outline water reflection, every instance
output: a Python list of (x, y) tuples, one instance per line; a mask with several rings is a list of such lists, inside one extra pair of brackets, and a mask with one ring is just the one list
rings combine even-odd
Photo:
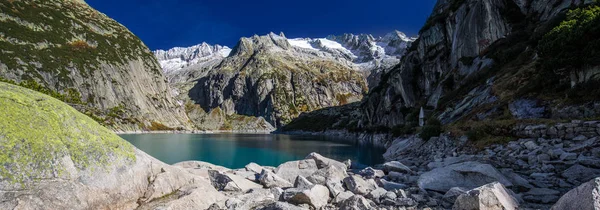
[(276, 166), (286, 161), (302, 159), (311, 152), (317, 152), (325, 156), (338, 160), (350, 159), (363, 164), (372, 165), (383, 162), (382, 155), (384, 151), (380, 149), (344, 144), (338, 139), (326, 137), (291, 135), (257, 134), (129, 134), (121, 136), (140, 149), (162, 161), (171, 164), (188, 160), (200, 160), (231, 168), (241, 168), (251, 161), (263, 165)]

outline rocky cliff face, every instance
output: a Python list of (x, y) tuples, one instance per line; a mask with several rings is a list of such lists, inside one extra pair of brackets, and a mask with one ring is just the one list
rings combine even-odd
[[(383, 80), (362, 102), (363, 116), (358, 125), (364, 128), (382, 127), (393, 128), (407, 123), (407, 117), (415, 121), (415, 116), (409, 116), (414, 108), (425, 107), (435, 113), (445, 123), (455, 122), (466, 117), (472, 116), (474, 111), (485, 112), (476, 108), (491, 110), (507, 110), (514, 98), (550, 98), (548, 103), (556, 105), (558, 97), (540, 90), (544, 88), (537, 84), (542, 79), (531, 75), (542, 75), (545, 70), (535, 66), (542, 61), (537, 46), (543, 36), (564, 19), (564, 14), (568, 9), (592, 3), (592, 1), (517, 1), (506, 0), (474, 1), (441, 1), (437, 3), (432, 14), (421, 31), (418, 39), (408, 51), (399, 65), (383, 76)], [(552, 80), (550, 75), (545, 80)], [(499, 114), (504, 111), (493, 111)]]
[(83, 112), (116, 130), (125, 130), (186, 128), (188, 121), (182, 109), (175, 105), (156, 58), (142, 42), (122, 25), (90, 7), (82, 1), (62, 0), (48, 1), (8, 1), (0, 3), (0, 21), (2, 25), (0, 29), (0, 46), (3, 56), (0, 56), (0, 79), (46, 93), (69, 103)]

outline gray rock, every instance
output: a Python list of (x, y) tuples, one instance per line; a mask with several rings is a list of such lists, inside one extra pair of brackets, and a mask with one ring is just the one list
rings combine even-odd
[(587, 137), (583, 135), (580, 135), (572, 139), (574, 141), (584, 141), (588, 139)]
[(355, 194), (362, 195), (366, 195), (371, 191), (377, 188), (377, 185), (374, 183), (366, 181), (361, 177), (356, 175), (352, 175), (352, 176), (347, 177), (343, 180), (347, 189)]
[(334, 197), (333, 203), (338, 204), (342, 203), (343, 202), (353, 196), (355, 195), (351, 192), (347, 191), (342, 191), (344, 192), (341, 192)]
[(379, 203), (380, 198), (384, 196), (388, 191), (382, 188), (375, 188), (377, 189), (373, 190), (366, 195), (366, 199), (367, 198), (371, 199), (376, 202), (374, 203)]
[(272, 203), (271, 203), (259, 208), (256, 209), (258, 210), (308, 210), (308, 209), (300, 207), (284, 202), (274, 202)]
[(395, 202), (394, 201), (395, 205), (396, 205), (404, 207), (410, 207), (418, 205), (418, 203), (414, 200), (410, 198), (402, 197), (401, 198), (397, 198)]
[(269, 189), (252, 189), (247, 193), (236, 196), (229, 199), (225, 202), (225, 206), (229, 209), (253, 209), (260, 208), (263, 204), (268, 203), (275, 202), (275, 197)]
[(363, 197), (359, 195), (355, 195), (351, 197), (342, 202), (340, 206), (340, 210), (368, 210), (372, 209), (372, 207), (369, 201)]
[(429, 172), (423, 174), (419, 177), (418, 184), (421, 189), (432, 190), (440, 192), (446, 192), (453, 187), (461, 187), (471, 189), (488, 183), (497, 181), (506, 186), (512, 186), (511, 182), (492, 166), (488, 164), (483, 164), (476, 162), (467, 162), (456, 164), (441, 168), (437, 168)]
[(585, 182), (596, 177), (600, 176), (600, 169), (596, 169), (590, 168), (577, 164), (576, 164), (565, 170), (561, 175), (565, 178), (569, 179), (573, 179), (581, 182)]
[(600, 193), (600, 178), (596, 178), (592, 180), (581, 185), (576, 188), (571, 190), (561, 197), (556, 204), (552, 206), (551, 210), (593, 210), (600, 209), (600, 197), (598, 196)]
[(513, 197), (512, 193), (507, 190), (503, 185), (498, 182), (494, 182), (474, 189), (469, 191), (465, 194), (459, 196), (456, 200), (453, 207), (454, 210), (461, 210), (465, 209), (474, 210), (478, 209), (485, 210), (517, 210), (519, 207), (519, 203), (517, 199)]
[(560, 157), (560, 160), (567, 161), (572, 160), (576, 160), (577, 158), (577, 154), (575, 153), (565, 153), (567, 152), (563, 153)]
[(317, 153), (313, 152), (314, 153), (310, 153), (305, 159), (312, 159), (316, 162), (318, 169), (321, 169), (332, 165), (344, 170), (348, 169), (349, 165), (347, 165), (344, 163), (325, 157)]
[(261, 166), (257, 164), (252, 162), (252, 163), (247, 164), (245, 167), (246, 170), (251, 171), (257, 174), (260, 174), (264, 168)]
[(328, 181), (326, 185), (330, 192), (331, 196), (335, 198), (338, 194), (345, 191), (344, 187), (341, 181)]
[[(381, 178), (385, 176), (385, 173), (381, 170), (374, 169), (370, 167), (368, 167), (364, 169), (359, 171), (358, 174), (368, 179), (375, 178)], [(396, 171), (395, 173), (397, 173)]]
[(314, 184), (312, 183), (308, 180), (302, 176), (298, 175), (294, 183), (294, 188), (305, 189), (310, 189)]
[(529, 150), (534, 150), (540, 147), (533, 141), (527, 141), (528, 142), (524, 143), (524, 146)]
[(383, 195), (383, 199), (389, 199), (393, 200), (397, 199), (397, 197), (396, 193), (392, 192), (388, 192), (390, 191), (386, 192), (384, 196)]
[(392, 172), (408, 173), (412, 173), (412, 170), (408, 167), (401, 163), (397, 161), (392, 161), (390, 162), (386, 162), (384, 165), (384, 169), (389, 172), (394, 171)]
[(216, 189), (224, 191), (238, 191), (245, 192), (251, 189), (262, 188), (262, 186), (250, 181), (243, 177), (230, 173), (224, 173), (213, 170), (209, 170), (209, 174), (211, 182)]
[(404, 189), (408, 187), (404, 184), (394, 182), (381, 179), (380, 182), (384, 189), (391, 191), (399, 189)]
[(579, 158), (577, 161), (577, 163), (582, 165), (585, 166), (595, 168), (600, 168), (600, 159), (590, 158), (591, 157), (586, 157), (584, 158)]
[(450, 203), (454, 203), (457, 198), (461, 195), (466, 194), (469, 190), (465, 188), (455, 187), (453, 187), (444, 194), (443, 197), (444, 200)]
[(559, 191), (546, 188), (534, 188), (525, 193), (527, 195), (541, 196), (544, 195), (557, 195), (560, 193)]
[(280, 177), (273, 173), (269, 170), (263, 169), (259, 177), (259, 180), (261, 184), (265, 187), (269, 188), (276, 187), (285, 188), (294, 186), (290, 182)]
[(311, 159), (307, 159), (309, 160), (291, 161), (284, 163), (277, 167), (275, 171), (277, 176), (281, 177), (289, 182), (294, 182), (297, 176), (300, 175), (306, 177), (308, 177), (318, 170), (317, 166), (315, 161)]
[(514, 186), (529, 189), (533, 188), (533, 187), (529, 182), (528, 180), (524, 178), (520, 175), (515, 173), (511, 170), (507, 169), (501, 169), (500, 171)]
[(526, 99), (519, 99), (509, 104), (509, 109), (512, 115), (518, 119), (532, 119), (539, 118), (543, 117), (545, 112), (546, 112), (546, 108), (543, 106), (538, 106), (538, 102), (534, 100)]
[(563, 149), (559, 148), (555, 149), (552, 149), (548, 151), (548, 155), (550, 155), (551, 159), (557, 159), (561, 157), (565, 152)]
[(322, 185), (317, 184), (308, 189), (303, 190), (293, 196), (287, 200), (289, 203), (296, 204), (308, 204), (312, 206), (317, 209), (327, 205), (329, 198), (329, 192), (328, 188)]
[(329, 180), (336, 181), (340, 181), (347, 177), (348, 175), (345, 169), (341, 168), (338, 167), (334, 165), (331, 165), (324, 168), (322, 168), (316, 171), (306, 179), (315, 184), (327, 185), (326, 184)]

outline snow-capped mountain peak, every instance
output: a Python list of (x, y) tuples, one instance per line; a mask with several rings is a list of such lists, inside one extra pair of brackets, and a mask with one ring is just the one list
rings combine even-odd
[(216, 45), (213, 46), (204, 42), (203, 43), (196, 45), (188, 47), (177, 47), (167, 50), (157, 50), (153, 52), (158, 59), (161, 66), (166, 74), (167, 73), (181, 69), (195, 64), (207, 62), (223, 58), (229, 56), (232, 49), (226, 46)]

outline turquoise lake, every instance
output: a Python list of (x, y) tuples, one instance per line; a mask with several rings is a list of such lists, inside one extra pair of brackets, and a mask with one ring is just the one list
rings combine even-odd
[(192, 160), (204, 161), (229, 168), (242, 168), (247, 164), (251, 162), (266, 166), (276, 166), (287, 161), (304, 159), (310, 152), (316, 152), (330, 158), (342, 161), (349, 159), (356, 162), (367, 165), (379, 164), (383, 162), (382, 154), (384, 150), (376, 148), (341, 143), (340, 139), (328, 137), (293, 135), (263, 134), (125, 134), (120, 136), (141, 150), (166, 163), (171, 164), (183, 161)]

